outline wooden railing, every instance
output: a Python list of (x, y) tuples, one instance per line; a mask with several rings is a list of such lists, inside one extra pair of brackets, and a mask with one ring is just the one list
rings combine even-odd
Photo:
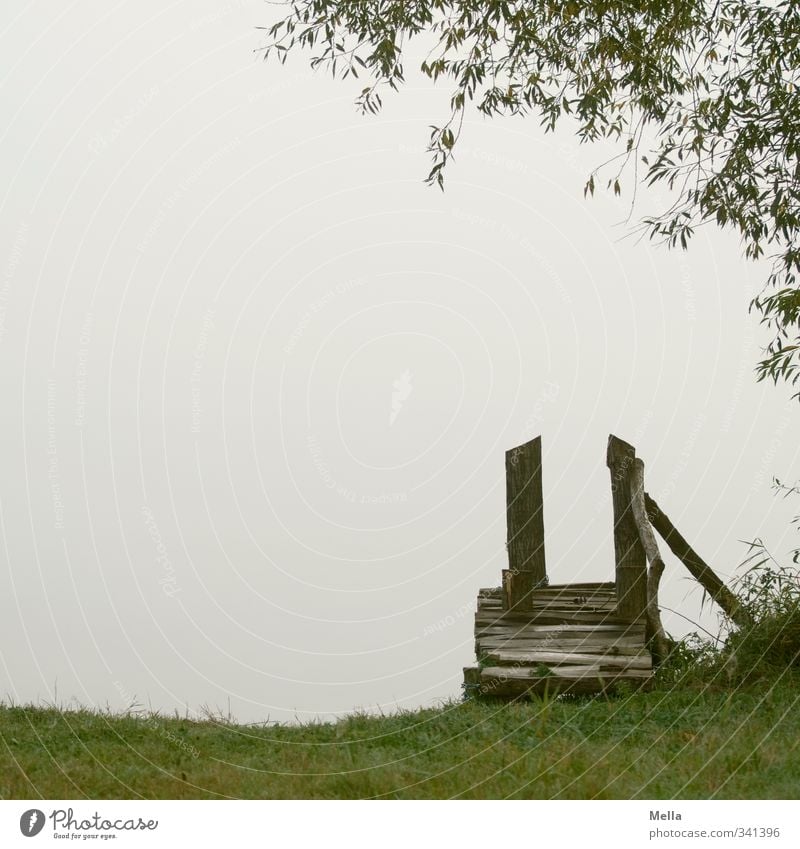
[[(748, 620), (734, 595), (686, 541), (644, 488), (644, 462), (637, 456), (633, 446), (612, 434), (608, 439), (606, 460), (611, 476), (615, 562), (616, 616), (634, 622), (641, 620), (645, 622), (648, 643), (656, 660), (664, 659), (668, 650), (668, 641), (661, 621), (658, 601), (659, 583), (665, 567), (654, 530), (660, 535), (674, 554), (735, 623), (742, 625)], [(508, 610), (531, 611), (533, 590), (547, 584), (544, 537), (541, 436), (506, 452), (507, 544), (509, 568), (503, 571), (503, 606)]]

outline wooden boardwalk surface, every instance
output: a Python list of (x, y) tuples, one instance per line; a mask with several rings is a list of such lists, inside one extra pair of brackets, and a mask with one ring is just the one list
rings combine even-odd
[(477, 666), (464, 668), (465, 684), (487, 695), (518, 696), (560, 692), (579, 693), (598, 693), (612, 688), (624, 681), (636, 687), (646, 686), (652, 675), (652, 657), (645, 644), (645, 618), (634, 619), (622, 618), (616, 614), (615, 584), (611, 582), (552, 585), (533, 591), (531, 610), (506, 609), (500, 588), (479, 590), (475, 629)]

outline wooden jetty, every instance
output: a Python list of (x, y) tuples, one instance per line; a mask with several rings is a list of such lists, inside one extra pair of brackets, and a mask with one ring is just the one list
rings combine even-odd
[(542, 483), (541, 436), (506, 453), (508, 570), (503, 570), (501, 587), (479, 590), (475, 627), (476, 665), (463, 669), (466, 692), (514, 698), (551, 693), (591, 694), (616, 689), (623, 683), (636, 688), (646, 687), (652, 678), (654, 667), (668, 652), (668, 639), (661, 624), (657, 591), (664, 568), (653, 527), (732, 620), (741, 623), (742, 614), (732, 593), (688, 544), (644, 489), (644, 465), (631, 445), (610, 434), (606, 458), (611, 477), (614, 524), (615, 581), (599, 583), (549, 584), (545, 559)]

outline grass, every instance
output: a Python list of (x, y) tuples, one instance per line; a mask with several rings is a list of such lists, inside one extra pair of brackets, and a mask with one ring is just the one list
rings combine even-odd
[(355, 715), (334, 723), (256, 727), (224, 722), (13, 706), (0, 707), (0, 795), (4, 798), (394, 798), (798, 798), (800, 787), (800, 672), (788, 670), (768, 680), (751, 681), (732, 690), (711, 680), (701, 684), (694, 673), (683, 681), (668, 680), (651, 692), (610, 698), (541, 700), (517, 703), (472, 700), (448, 703), (439, 708), (380, 717)]

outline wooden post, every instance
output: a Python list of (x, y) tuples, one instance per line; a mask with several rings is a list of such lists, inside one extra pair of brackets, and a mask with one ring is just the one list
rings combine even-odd
[(665, 567), (659, 551), (656, 539), (646, 511), (644, 492), (644, 464), (642, 460), (634, 457), (629, 477), (632, 510), (640, 541), (645, 552), (649, 565), (647, 580), (647, 601), (646, 608), (648, 637), (653, 655), (657, 661), (664, 661), (668, 652), (667, 639), (662, 625), (658, 603), (658, 590), (660, 579)]
[(683, 563), (692, 575), (733, 622), (741, 627), (748, 625), (750, 621), (747, 614), (731, 591), (697, 553), (691, 547), (651, 497), (645, 492), (644, 497), (646, 508), (650, 521), (672, 551)]
[(547, 581), (544, 542), (542, 473), (541, 436), (506, 452), (507, 546), (509, 567), (507, 579), (507, 606), (522, 609), (531, 608), (531, 590)]
[(607, 464), (610, 469), (614, 523), (614, 538), (616, 573), (617, 615), (634, 620), (645, 616), (647, 604), (647, 571), (645, 555), (632, 512), (629, 479), (635, 453), (633, 446), (611, 434), (608, 439)]

